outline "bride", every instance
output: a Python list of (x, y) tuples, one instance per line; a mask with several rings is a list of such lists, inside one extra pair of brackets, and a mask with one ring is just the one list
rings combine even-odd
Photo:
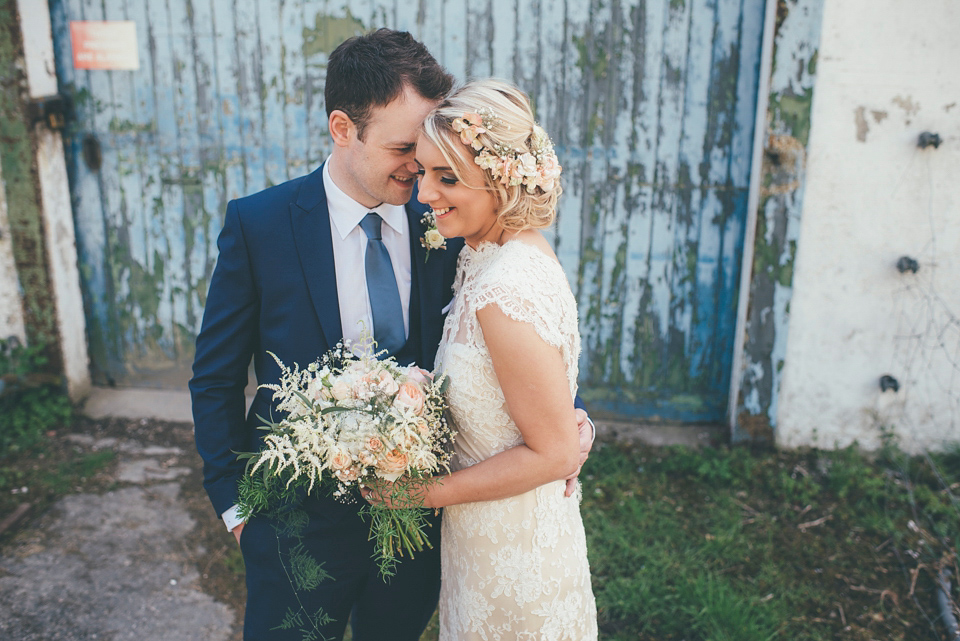
[(578, 430), (573, 407), (580, 349), (576, 304), (563, 271), (546, 239), (537, 230), (552, 224), (560, 191), (560, 167), (547, 134), (534, 121), (527, 97), (515, 87), (497, 80), (480, 80), (464, 85), (429, 114), (417, 144), (420, 201), (433, 207), (438, 231), (445, 237), (464, 237), (466, 245), (459, 258), (453, 306), (446, 320), (437, 357), (438, 369), (450, 375), (448, 402), (457, 433), (453, 471), (424, 490), (424, 505), (443, 509), (441, 544), (442, 576), (439, 608), (441, 641), (528, 639), (549, 641), (597, 639), (596, 614), (578, 498), (564, 497), (565, 479), (577, 470), (579, 459)]

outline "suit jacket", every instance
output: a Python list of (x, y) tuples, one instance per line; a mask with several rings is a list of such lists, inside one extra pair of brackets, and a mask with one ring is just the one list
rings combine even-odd
[[(274, 352), (286, 366), (310, 364), (342, 338), (329, 215), (321, 167), (310, 174), (229, 203), (222, 232), (218, 240), (219, 255), (210, 285), (190, 383), (197, 446), (204, 463), (204, 485), (219, 516), (236, 503), (238, 482), (243, 473), (245, 463), (237, 461), (237, 453), (260, 449), (259, 416), (269, 417), (273, 408), (271, 390), (258, 390), (249, 412), (246, 416), (244, 390), (252, 357), (258, 384), (279, 382), (280, 369), (267, 352)], [(431, 370), (442, 331), (443, 309), (451, 299), (457, 257), (463, 244), (461, 239), (447, 240), (448, 249), (431, 251), (429, 263), (420, 239), (425, 231), (420, 220), (426, 208), (413, 197), (406, 207), (410, 231), (412, 274), (408, 344), (396, 355), (400, 363), (414, 363)]]

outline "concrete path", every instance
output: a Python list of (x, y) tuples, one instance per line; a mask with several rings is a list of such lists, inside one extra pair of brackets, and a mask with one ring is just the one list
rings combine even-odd
[(69, 436), (84, 451), (111, 449), (118, 455), (115, 477), (117, 489), (101, 494), (84, 493), (67, 496), (19, 533), (0, 558), (0, 639), (7, 641), (73, 641), (93, 639), (116, 641), (227, 641), (232, 633), (236, 613), (200, 590), (197, 560), (209, 555), (188, 537), (195, 525), (182, 500), (180, 480), (191, 470), (171, 463), (184, 453), (177, 447), (145, 446), (132, 440), (92, 437), (79, 434)]

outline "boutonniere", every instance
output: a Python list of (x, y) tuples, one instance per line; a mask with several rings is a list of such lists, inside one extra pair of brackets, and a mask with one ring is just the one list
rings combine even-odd
[(426, 250), (425, 264), (429, 258), (430, 251), (436, 249), (446, 249), (445, 239), (437, 229), (435, 216), (432, 211), (428, 211), (421, 219), (421, 222), (426, 229), (424, 236), (421, 237), (420, 241), (422, 245)]

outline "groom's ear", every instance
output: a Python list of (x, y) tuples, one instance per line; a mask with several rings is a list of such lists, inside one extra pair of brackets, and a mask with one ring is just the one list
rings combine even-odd
[(341, 147), (347, 147), (356, 137), (356, 126), (347, 114), (341, 110), (333, 110), (330, 115), (328, 121), (328, 125), (329, 131), (333, 139), (334, 144)]

